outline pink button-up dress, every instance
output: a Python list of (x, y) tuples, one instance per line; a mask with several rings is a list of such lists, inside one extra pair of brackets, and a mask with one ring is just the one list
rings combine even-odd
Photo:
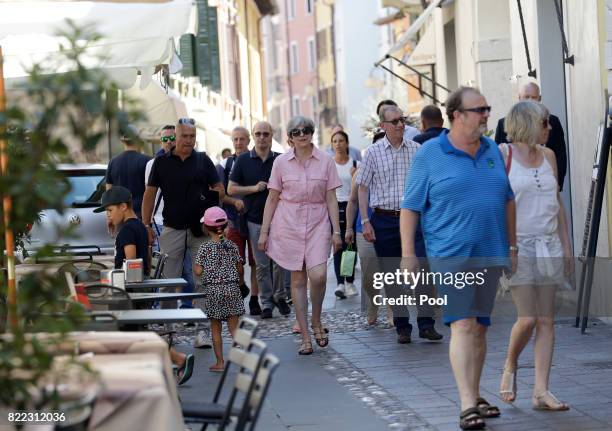
[(331, 227), (326, 200), (326, 192), (338, 188), (341, 184), (333, 159), (317, 148), (313, 148), (312, 156), (304, 162), (299, 161), (295, 156), (293, 148), (278, 157), (274, 163), (267, 188), (280, 191), (280, 199), (271, 223), (267, 252), (268, 256), (285, 269), (293, 271), (301, 271), (304, 265), (309, 269), (326, 262), (331, 250)]

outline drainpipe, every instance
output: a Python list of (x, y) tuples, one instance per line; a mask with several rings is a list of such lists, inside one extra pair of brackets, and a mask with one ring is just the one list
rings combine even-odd
[(289, 107), (290, 117), (294, 116), (293, 107), (293, 99), (292, 82), (291, 75), (290, 52), (291, 47), (290, 44), (290, 36), (288, 20), (288, 1), (290, 0), (285, 0), (285, 24), (286, 38), (287, 48), (286, 52), (287, 64), (287, 85), (289, 96)]
[(253, 107), (252, 96), (251, 73), (251, 63), (250, 46), (249, 23), (249, 12), (247, 8), (247, 0), (243, 0), (243, 5), (245, 13), (245, 28), (247, 44), (247, 64), (248, 74), (247, 72), (249, 86), (248, 91), (249, 89), (249, 130), (253, 123), (253, 113), (252, 115)]

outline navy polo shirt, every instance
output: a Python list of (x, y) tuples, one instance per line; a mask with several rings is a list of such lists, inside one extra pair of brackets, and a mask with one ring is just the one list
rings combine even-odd
[[(272, 168), (274, 161), (279, 154), (271, 151), (265, 161), (260, 158), (254, 150), (239, 155), (235, 161), (231, 171), (229, 180), (241, 186), (252, 186), (261, 181), (268, 182), (270, 177)], [(253, 223), (262, 224), (265, 204), (268, 194), (267, 189), (261, 192), (254, 193), (244, 196), (243, 198), (247, 220)]]
[(438, 137), (430, 140), (417, 152), (407, 177), (404, 198), (401, 207), (421, 213), (421, 221), (428, 257), (487, 257), (485, 266), (507, 264), (508, 246), (506, 216), (506, 202), (515, 198), (505, 171), (503, 158), (494, 141), (484, 137), (480, 137), (480, 148), (474, 157), (454, 147), (448, 139), (448, 132), (442, 132)]
[[(198, 208), (193, 199), (199, 199), (201, 191), (207, 190), (203, 185), (210, 187), (220, 182), (215, 166), (209, 157), (204, 153), (199, 153), (193, 150), (190, 156), (183, 160), (174, 154), (174, 148), (167, 153), (154, 159), (148, 182), (149, 186), (160, 188), (164, 202), (163, 215), (164, 225), (176, 229), (186, 229), (192, 221), (202, 216), (202, 214), (190, 214), (189, 208)], [(198, 165), (198, 156), (201, 160)]]

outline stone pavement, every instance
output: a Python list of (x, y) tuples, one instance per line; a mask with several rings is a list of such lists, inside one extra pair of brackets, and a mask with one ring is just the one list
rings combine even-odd
[[(394, 329), (389, 328), (381, 314), (378, 325), (369, 328), (360, 313), (358, 296), (340, 301), (333, 296), (334, 281), (330, 267), (323, 322), (330, 328), (330, 347), (323, 349), (315, 348), (315, 355), (303, 357), (297, 355), (298, 337), (291, 334), (292, 319), (279, 317), (261, 322), (259, 336), (269, 344), (269, 351), (280, 357), (281, 364), (275, 376), (258, 426), (258, 430), (458, 430), (458, 397), (448, 358), (449, 329), (440, 324), (437, 329), (446, 336), (442, 342), (435, 343), (420, 341), (415, 329), (412, 344), (398, 346)], [(534, 376), (533, 343), (528, 344), (520, 359), (518, 374), (518, 398), (513, 405), (504, 404), (497, 395), (510, 329), (513, 323), (511, 301), (507, 298), (496, 307), (500, 312), (488, 334), (488, 353), (482, 380), (482, 395), (502, 410), (502, 417), (487, 420), (487, 429), (496, 431), (517, 430), (612, 430), (612, 327), (596, 321), (585, 335), (571, 325), (571, 319), (566, 317), (557, 319), (555, 351), (551, 373), (551, 391), (572, 406), (568, 412), (539, 412), (531, 409), (531, 394)], [(219, 375), (206, 371), (214, 357), (211, 350), (196, 350), (196, 367), (193, 378), (179, 390), (184, 400), (210, 400)], [(179, 340), (179, 350), (192, 351), (193, 330), (188, 329)]]

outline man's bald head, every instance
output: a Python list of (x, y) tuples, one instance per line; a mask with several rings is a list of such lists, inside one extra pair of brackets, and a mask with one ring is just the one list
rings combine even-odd
[(541, 100), (540, 88), (537, 84), (533, 82), (525, 83), (521, 88), (519, 92), (519, 100), (522, 101), (530, 100), (540, 102)]

